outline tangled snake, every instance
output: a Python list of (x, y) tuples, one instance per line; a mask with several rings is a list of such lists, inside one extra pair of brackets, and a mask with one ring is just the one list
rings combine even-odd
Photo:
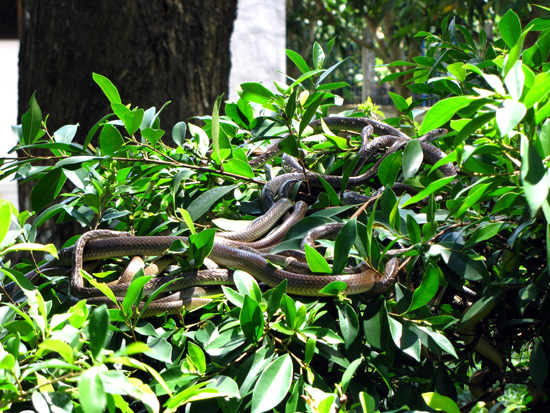
[[(309, 206), (300, 200), (295, 204), (280, 193), (286, 183), (308, 179), (312, 186), (320, 186), (320, 176), (335, 187), (341, 186), (343, 177), (293, 172), (273, 178), (262, 189), (262, 199), (267, 211), (263, 216), (255, 221), (243, 232), (217, 234), (209, 258), (218, 265), (245, 271), (269, 286), (274, 287), (286, 280), (288, 293), (309, 296), (323, 296), (322, 289), (334, 281), (345, 282), (344, 294), (381, 294), (395, 281), (400, 260), (391, 258), (385, 266), (384, 274), (380, 274), (365, 263), (336, 275), (319, 276), (307, 271), (307, 265), (277, 254), (268, 254), (270, 249), (281, 241), (289, 229), (305, 216)], [(163, 256), (175, 241), (188, 242), (188, 237), (162, 236), (133, 237), (128, 234), (105, 230), (97, 230), (86, 233), (78, 240), (76, 245), (60, 251), (59, 258), (51, 261), (25, 276), (33, 282), (39, 273), (56, 268), (72, 267), (69, 295), (75, 299), (86, 299), (93, 303), (102, 303), (106, 298), (95, 287), (85, 287), (81, 271), (84, 262), (124, 256)], [(351, 177), (348, 182), (349, 186), (362, 185), (375, 175), (382, 159), (402, 147), (412, 139), (397, 129), (378, 121), (365, 118), (329, 117), (322, 120), (334, 130), (363, 131), (359, 167), (379, 149), (389, 148), (376, 164), (360, 175)], [(170, 296), (153, 301), (148, 308), (151, 314), (165, 311), (177, 313), (182, 306), (187, 308), (204, 304), (204, 300), (199, 297), (206, 291), (200, 286), (232, 283), (231, 274), (226, 270), (194, 270), (177, 276), (154, 278), (146, 284), (144, 295), (150, 294), (158, 288), (170, 283), (168, 291), (179, 291)], [(447, 132), (443, 129), (437, 129), (419, 138), (426, 162), (434, 164), (445, 156), (444, 152), (427, 143)], [(123, 298), (132, 279), (127, 276), (109, 285), (118, 300)], [(259, 240), (292, 206), (295, 210), (276, 230)], [(277, 141), (267, 152), (269, 156), (260, 156), (251, 162), (254, 167), (278, 152)], [(440, 168), (445, 175), (457, 174), (451, 163)], [(19, 288), (13, 283), (4, 287), (9, 296)], [(321, 131), (321, 120), (315, 120), (310, 125), (314, 131)], [(284, 269), (275, 267), (272, 263), (283, 264), (290, 268)], [(373, 132), (381, 136), (371, 140)], [(280, 200), (275, 201), (278, 193)]]

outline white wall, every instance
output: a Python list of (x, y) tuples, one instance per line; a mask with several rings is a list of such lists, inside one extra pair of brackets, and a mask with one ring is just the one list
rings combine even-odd
[[(0, 40), (0, 80), (0, 157), (5, 157), (10, 149), (16, 144), (16, 140), (11, 130), (11, 126), (17, 123), (17, 105), (18, 99), (17, 95), (18, 85), (18, 62), (19, 42), (16, 40)], [(0, 199), (6, 199), (18, 206), (16, 183), (5, 180), (0, 182)]]
[(249, 82), (262, 82), (269, 90), (274, 90), (273, 81), (285, 82), (286, 58), (285, 50), (286, 44), (285, 0), (238, 0), (237, 18), (234, 25), (234, 29), (231, 39), (231, 52), (232, 66), (229, 85), (230, 90), (229, 99), (234, 100), (239, 99), (235, 89), (242, 83)]

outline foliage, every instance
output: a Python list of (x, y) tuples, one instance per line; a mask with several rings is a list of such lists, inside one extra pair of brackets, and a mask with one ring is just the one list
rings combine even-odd
[[(42, 273), (39, 288), (30, 285), (22, 275), (36, 266), (37, 256), (13, 264), (9, 253), (19, 250), (54, 253), (53, 247), (34, 244), (36, 233), (47, 219), (76, 220), (86, 229), (110, 228), (142, 235), (180, 234), (227, 223), (219, 218), (239, 221), (262, 212), (257, 197), (270, 171), (252, 169), (248, 163), (253, 148), (270, 138), (290, 133), (283, 149), (322, 173), (350, 174), (358, 138), (348, 140), (328, 133), (311, 135), (306, 125), (342, 101), (330, 91), (342, 84), (326, 82), (336, 66), (324, 68), (334, 41), (325, 50), (316, 42), (311, 65), (295, 52), (287, 52), (302, 74), (290, 85), (277, 85), (277, 94), (254, 82), (241, 85), (239, 101), (225, 104), (225, 115), (220, 114), (221, 98), (217, 101), (212, 116), (197, 117), (205, 126), (181, 122), (171, 129), (172, 148), (166, 144), (168, 134), (160, 126), (161, 109), (143, 109), (124, 104), (114, 84), (98, 73), (93, 76), (113, 109), (88, 132), (84, 146), (72, 142), (79, 125), (67, 125), (51, 134), (34, 94), (17, 132), (21, 157), (4, 161), (1, 176), (36, 181), (32, 194), (33, 212), (18, 212), (7, 202), (0, 203), (0, 251), (4, 284), (13, 279), (21, 285), (24, 298), (0, 306), (0, 408), (7, 410), (33, 408), (37, 411), (176, 411), (182, 408), (213, 411), (359, 412), (432, 409), (453, 412), (460, 407), (485, 411), (469, 392), (468, 381), (475, 376), (495, 377), (485, 395), (490, 403), (506, 389), (508, 409), (520, 402), (547, 402), (549, 345), (548, 316), (549, 293), (548, 242), (550, 238), (549, 171), (550, 140), (548, 59), (550, 26), (547, 20), (533, 20), (522, 29), (518, 16), (510, 10), (498, 25), (502, 38), (493, 43), (475, 39), (452, 19), (444, 19), (442, 36), (420, 33), (429, 46), (429, 54), (405, 63), (412, 68), (411, 90), (441, 97), (418, 124), (419, 101), (391, 95), (402, 117), (387, 120), (415, 137), (443, 125), (451, 130), (438, 144), (449, 154), (441, 163), (456, 162), (460, 169), (459, 177), (442, 177), (436, 167), (423, 166), (414, 139), (403, 152), (385, 160), (378, 177), (386, 191), (353, 219), (354, 207), (343, 206), (331, 186), (315, 196), (310, 215), (293, 228), (284, 244), (293, 247), (310, 227), (328, 222), (345, 222), (348, 236), (325, 242), (325, 255), (309, 253), (312, 268), (323, 265), (321, 257), (340, 263), (347, 254), (351, 263), (367, 259), (374, 268), (384, 268), (386, 252), (401, 243), (405, 272), (386, 296), (307, 298), (285, 294), (285, 283), (268, 289), (244, 272), (235, 273), (235, 287), (224, 287), (224, 294), (201, 309), (184, 314), (186, 321), (164, 315), (148, 320), (130, 317), (131, 301), (117, 309), (69, 302), (65, 277)], [(396, 196), (391, 187), (401, 173), (419, 194)], [(540, 33), (536, 45), (523, 51), (523, 42), (528, 31)], [(38, 159), (29, 154), (34, 147), (51, 149), (52, 156)], [(140, 298), (138, 277), (130, 288), (134, 299)], [(117, 263), (109, 263), (99, 278), (117, 270)], [(479, 348), (487, 341), (497, 349), (484, 354)], [(70, 193), (62, 189), (67, 179), (75, 187)], [(181, 257), (180, 265), (193, 265)]]
[[(287, 39), (288, 47), (299, 51), (306, 56), (310, 57), (309, 44), (314, 41), (325, 42), (336, 36), (339, 40), (335, 56), (340, 59), (351, 57), (336, 73), (337, 78), (359, 88), (364, 82), (378, 84), (388, 69), (393, 73), (403, 72), (407, 68), (400, 65), (384, 66), (392, 62), (409, 60), (422, 54), (423, 44), (415, 34), (421, 31), (436, 32), (438, 22), (450, 13), (457, 17), (470, 31), (475, 38), (478, 33), (486, 31), (490, 40), (494, 37), (492, 28), (497, 29), (496, 24), (508, 9), (515, 10), (523, 18), (534, 18), (539, 13), (546, 14), (544, 10), (535, 6), (538, 2), (510, 0), (498, 1), (491, 0), (480, 2), (448, 0), (442, 1), (381, 0), (375, 1), (351, 0), (287, 0)], [(364, 73), (360, 57), (362, 48), (374, 51), (377, 66), (373, 73)], [(391, 82), (394, 92), (406, 97), (411, 92), (400, 82)], [(346, 101), (354, 103), (353, 89), (343, 91)], [(377, 103), (386, 98), (385, 93), (381, 96), (377, 96)]]

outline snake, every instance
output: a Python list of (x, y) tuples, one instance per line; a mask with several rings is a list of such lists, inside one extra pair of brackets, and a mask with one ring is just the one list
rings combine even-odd
[[(387, 262), (383, 275), (365, 265), (360, 273), (319, 276), (301, 274), (276, 268), (260, 255), (250, 251), (214, 242), (210, 257), (216, 264), (247, 272), (270, 287), (274, 287), (287, 280), (287, 293), (305, 296), (319, 297), (326, 296), (320, 291), (334, 281), (343, 281), (347, 287), (341, 292), (348, 295), (368, 293), (376, 296), (388, 288), (394, 283), (400, 262), (394, 257)], [(60, 250), (57, 258), (48, 262), (41, 268), (64, 267), (72, 266), (70, 286), (70, 294), (77, 297), (97, 299), (98, 290), (85, 286), (81, 273), (83, 262), (102, 259), (134, 255), (153, 256), (163, 256), (175, 241), (189, 242), (188, 237), (180, 236), (134, 236), (116, 231), (104, 230), (87, 231), (74, 246)], [(214, 284), (229, 284), (233, 282), (227, 274), (220, 271), (215, 278), (211, 273), (205, 276), (182, 277), (181, 285)], [(181, 308), (181, 303), (174, 304), (169, 301), (155, 300), (150, 305), (153, 314), (173, 310), (173, 307)], [(127, 290), (128, 284), (111, 286), (116, 297), (123, 297)], [(34, 272), (26, 276), (32, 283), (39, 272)], [(194, 298), (186, 296), (180, 302)], [(7, 285), (5, 291), (14, 290)]]
[[(384, 148), (388, 148), (381, 158), (363, 174), (349, 177), (347, 187), (356, 187), (367, 183), (377, 174), (379, 166), (386, 157), (403, 147), (412, 139), (397, 129), (378, 121), (366, 118), (328, 117), (322, 120), (334, 130), (350, 130), (361, 131), (362, 144), (358, 154), (359, 158), (358, 163), (354, 169), (355, 173), (377, 151)], [(323, 187), (322, 179), (335, 188), (340, 188), (344, 180), (343, 176), (324, 175), (309, 171), (304, 171), (296, 159), (284, 153), (282, 160), (284, 166), (294, 171), (277, 176), (266, 183), (262, 189), (261, 202), (266, 211), (275, 203), (276, 194), (287, 181), (303, 181), (307, 179), (310, 186), (317, 187)], [(447, 133), (446, 129), (439, 128), (429, 132), (418, 139), (426, 162), (433, 165), (445, 157), (446, 153), (429, 143), (433, 140)], [(452, 163), (447, 163), (438, 168), (446, 176), (453, 176), (457, 174), (456, 169)], [(321, 127), (321, 119), (309, 123), (313, 130), (318, 131)], [(370, 139), (374, 133), (383, 135), (376, 138)], [(266, 151), (273, 155), (274, 149), (270, 148)]]
[[(292, 207), (292, 202), (283, 197), (277, 203), (269, 201), (269, 208), (264, 216), (252, 222), (244, 232), (217, 234), (209, 258), (220, 265), (247, 272), (270, 287), (274, 287), (286, 280), (288, 293), (309, 296), (324, 296), (321, 290), (334, 281), (343, 281), (346, 285), (343, 294), (379, 294), (387, 289), (395, 280), (400, 262), (394, 257), (388, 261), (382, 275), (365, 264), (355, 267), (356, 272), (322, 276), (302, 274), (273, 266), (262, 254), (263, 250), (279, 243), (288, 229), (301, 219), (307, 211), (307, 204), (298, 202), (293, 213), (279, 228), (262, 240), (256, 241)], [(188, 238), (181, 236), (157, 236), (133, 237), (126, 233), (104, 230), (95, 230), (84, 234), (74, 246), (61, 250), (58, 258), (49, 262), (26, 276), (32, 281), (40, 271), (72, 266), (70, 285), (70, 296), (77, 298), (85, 298), (95, 301), (100, 300), (100, 292), (93, 287), (85, 287), (81, 272), (84, 262), (124, 256), (163, 256), (175, 240), (188, 243)], [(310, 127), (317, 132), (322, 130), (322, 121), (334, 130), (363, 130), (363, 144), (359, 155), (367, 160), (370, 154), (384, 147), (389, 147), (384, 156), (363, 175), (350, 178), (350, 186), (360, 185), (371, 176), (384, 157), (396, 151), (412, 139), (392, 126), (367, 118), (328, 117), (324, 119), (311, 122)], [(176, 302), (176, 306), (187, 306), (204, 291), (199, 285), (229, 284), (233, 281), (228, 271), (197, 270), (180, 276), (154, 278), (146, 284), (145, 295), (170, 282), (170, 290), (183, 290), (153, 302), (151, 311), (162, 311)], [(269, 194), (272, 198), (285, 187), (285, 183), (305, 179), (304, 174), (294, 173), (272, 179), (265, 185), (263, 193)], [(443, 157), (427, 142), (447, 132), (443, 130), (435, 130), (419, 138), (427, 157), (433, 152), (434, 163)], [(109, 286), (119, 301), (126, 294), (131, 280), (128, 275)], [(326, 175), (325, 179), (335, 186), (341, 184), (342, 178)], [(320, 183), (319, 175), (311, 174), (314, 185)], [(5, 292), (14, 292), (18, 287), (8, 284)], [(373, 132), (380, 136), (367, 143), (366, 135), (370, 138)]]

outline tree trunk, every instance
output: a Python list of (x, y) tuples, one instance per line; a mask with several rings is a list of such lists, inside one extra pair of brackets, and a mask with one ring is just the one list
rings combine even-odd
[[(178, 121), (185, 121), (192, 116), (211, 114), (212, 106), (218, 96), (227, 92), (230, 66), (229, 44), (236, 12), (237, 1), (200, 0), (118, 1), (22, 0), (21, 39), (19, 69), (19, 118), (27, 111), (29, 99), (34, 90), (44, 115), (51, 114), (46, 125), (51, 132), (66, 124), (80, 124), (76, 140), (82, 142), (91, 127), (111, 110), (107, 99), (92, 79), (92, 72), (102, 74), (111, 80), (119, 90), (123, 103), (146, 108), (154, 106), (158, 109), (167, 101), (171, 101), (161, 116), (164, 128), (169, 130)], [(20, 210), (30, 209), (30, 193), (32, 184), (20, 186)], [(49, 235), (56, 240), (67, 238), (67, 233), (60, 234), (57, 226)], [(75, 235), (75, 227), (66, 232)]]

